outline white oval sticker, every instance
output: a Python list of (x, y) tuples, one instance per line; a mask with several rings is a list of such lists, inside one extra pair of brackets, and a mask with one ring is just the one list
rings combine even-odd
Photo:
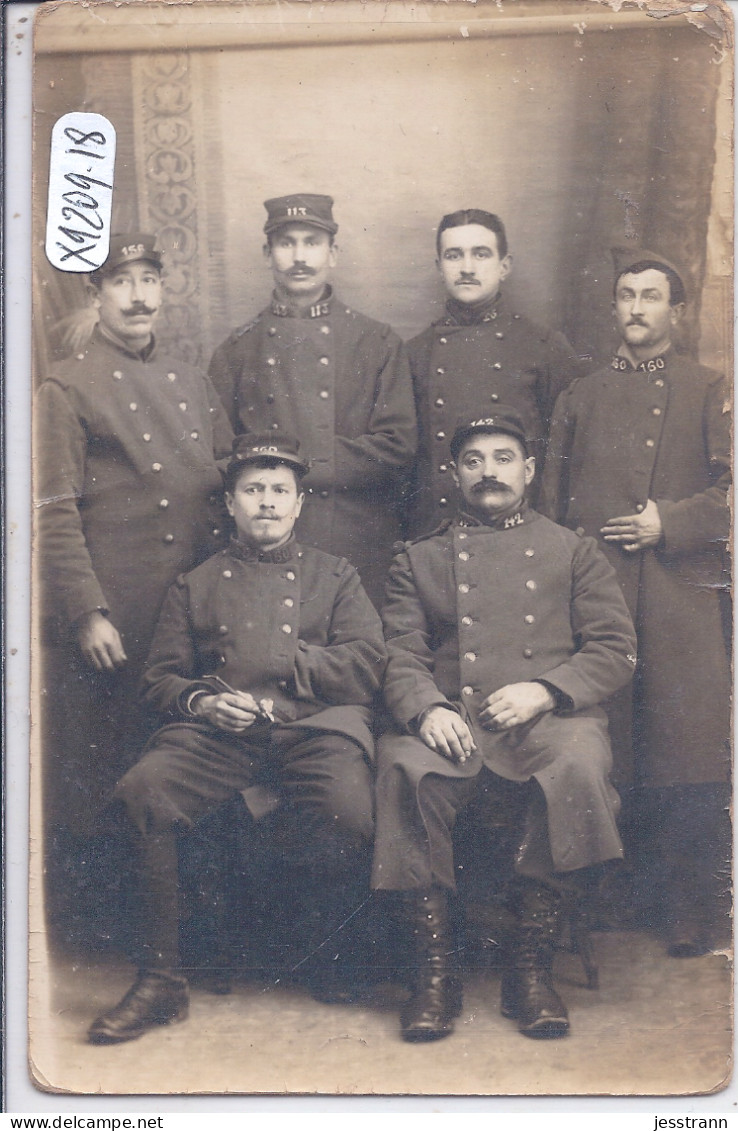
[(46, 255), (54, 267), (71, 272), (92, 272), (101, 266), (108, 257), (113, 193), (116, 139), (115, 129), (106, 117), (93, 113), (71, 112), (58, 119), (53, 129), (51, 142), (46, 237)]

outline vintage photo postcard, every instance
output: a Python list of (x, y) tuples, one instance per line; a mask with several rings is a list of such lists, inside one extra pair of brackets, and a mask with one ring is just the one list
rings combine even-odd
[(708, 1096), (729, 1086), (732, 1072), (731, 633), (730, 575), (733, 334), (733, 20), (730, 5), (543, 0), (360, 3), (356, 0), (51, 0), (33, 12), (33, 565), (29, 1065), (34, 1088), (67, 1096)]

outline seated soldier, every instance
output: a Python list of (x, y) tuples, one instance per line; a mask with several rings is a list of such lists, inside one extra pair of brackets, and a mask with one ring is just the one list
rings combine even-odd
[(508, 902), (516, 922), (503, 976), (502, 1010), (529, 1037), (559, 1037), (569, 1032), (568, 1014), (551, 981), (556, 922), (562, 894), (584, 880), (594, 866), (623, 856), (616, 822), (619, 800), (608, 779), (611, 757), (605, 713), (598, 704), (630, 679), (635, 665), (635, 632), (613, 571), (593, 541), (552, 523), (527, 506), (523, 495), (535, 472), (522, 420), (515, 410), (500, 406), (490, 418), (462, 421), (451, 441), (454, 480), (461, 494), (461, 509), (434, 532), (403, 546), (393, 562), (383, 614), (388, 653), (385, 695), (398, 732), (387, 732), (379, 742), (373, 887), (407, 892), (415, 943), (412, 996), (402, 1011), (402, 1036), (409, 1041), (427, 1041), (448, 1036), (461, 1009), (461, 988), (451, 966), (447, 895), (455, 886), (452, 835), (457, 815), (484, 792), (519, 793), (520, 829)]
[[(292, 531), (304, 500), (299, 479), (309, 471), (294, 437), (274, 431), (237, 438), (226, 474), (226, 504), (236, 526), (230, 545), (173, 584), (163, 606), (143, 681), (144, 700), (171, 720), (153, 736), (143, 757), (117, 784), (114, 801), (124, 808), (137, 849), (141, 920), (139, 975), (119, 1005), (97, 1019), (88, 1031), (91, 1043), (114, 1043), (136, 1038), (152, 1026), (186, 1018), (189, 985), (181, 970), (178, 943), (177, 835), (242, 791), (276, 781), (289, 807), (299, 809), (304, 837), (339, 845), (345, 863), (367, 848), (373, 834), (370, 709), (382, 679), (386, 656), (379, 618), (348, 561), (298, 544)], [(339, 882), (325, 873), (326, 853), (318, 852), (321, 885)]]

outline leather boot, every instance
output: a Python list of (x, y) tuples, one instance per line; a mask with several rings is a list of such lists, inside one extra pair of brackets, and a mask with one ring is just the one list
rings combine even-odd
[(113, 1044), (135, 1039), (154, 1026), (185, 1020), (188, 1016), (189, 1002), (187, 979), (168, 972), (141, 971), (132, 987), (115, 1007), (95, 1020), (88, 1031), (88, 1042), (95, 1044)]
[(502, 979), (502, 993), (501, 1010), (503, 1016), (517, 1020), (520, 1032), (531, 1038), (546, 1039), (564, 1037), (569, 1031), (568, 1013), (565, 1005), (553, 987), (553, 964), (560, 895), (554, 889), (537, 881), (517, 881), (511, 900), (511, 908), (518, 918), (517, 928), (513, 934), (510, 957)]
[(401, 1011), (402, 1038), (410, 1042), (422, 1042), (442, 1039), (454, 1031), (454, 1020), (462, 1011), (462, 987), (460, 981), (452, 975), (450, 964), (453, 951), (448, 915), (448, 904), (446, 892), (438, 887), (425, 892), (413, 893), (407, 897), (415, 944), (415, 965), (412, 982), (412, 995)]

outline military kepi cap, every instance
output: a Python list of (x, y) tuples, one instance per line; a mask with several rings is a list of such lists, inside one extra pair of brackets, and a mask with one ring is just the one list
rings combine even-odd
[(163, 263), (161, 251), (156, 247), (156, 236), (149, 233), (133, 232), (135, 233), (115, 234), (111, 235), (110, 239), (109, 254), (104, 264), (94, 274), (99, 275), (111, 273), (120, 267), (136, 261), (145, 261), (154, 265), (157, 269), (161, 270)]
[(244, 434), (236, 437), (233, 442), (231, 458), (226, 473), (230, 474), (238, 467), (267, 459), (290, 466), (301, 479), (310, 469), (310, 462), (299, 454), (300, 443), (298, 439), (287, 432), (273, 430), (265, 432)]
[(675, 274), (680, 281), (686, 296), (687, 290), (685, 276), (681, 269), (663, 255), (650, 249), (639, 247), (616, 246), (611, 249), (615, 270), (615, 281), (623, 274), (631, 272), (634, 267), (641, 267), (646, 264), (664, 268)]
[(337, 232), (338, 226), (332, 215), (333, 200), (330, 196), (317, 194), (299, 193), (267, 200), (263, 203), (267, 211), (267, 220), (263, 230), (268, 234), (287, 224), (300, 223), (312, 225), (328, 232), (333, 235)]
[(521, 443), (526, 454), (528, 453), (528, 442), (523, 419), (514, 408), (499, 404), (491, 415), (472, 419), (468, 417), (459, 418), (451, 441), (450, 448), (453, 459), (456, 460), (463, 445), (469, 437), (477, 433), (488, 434), (503, 433), (513, 436)]

